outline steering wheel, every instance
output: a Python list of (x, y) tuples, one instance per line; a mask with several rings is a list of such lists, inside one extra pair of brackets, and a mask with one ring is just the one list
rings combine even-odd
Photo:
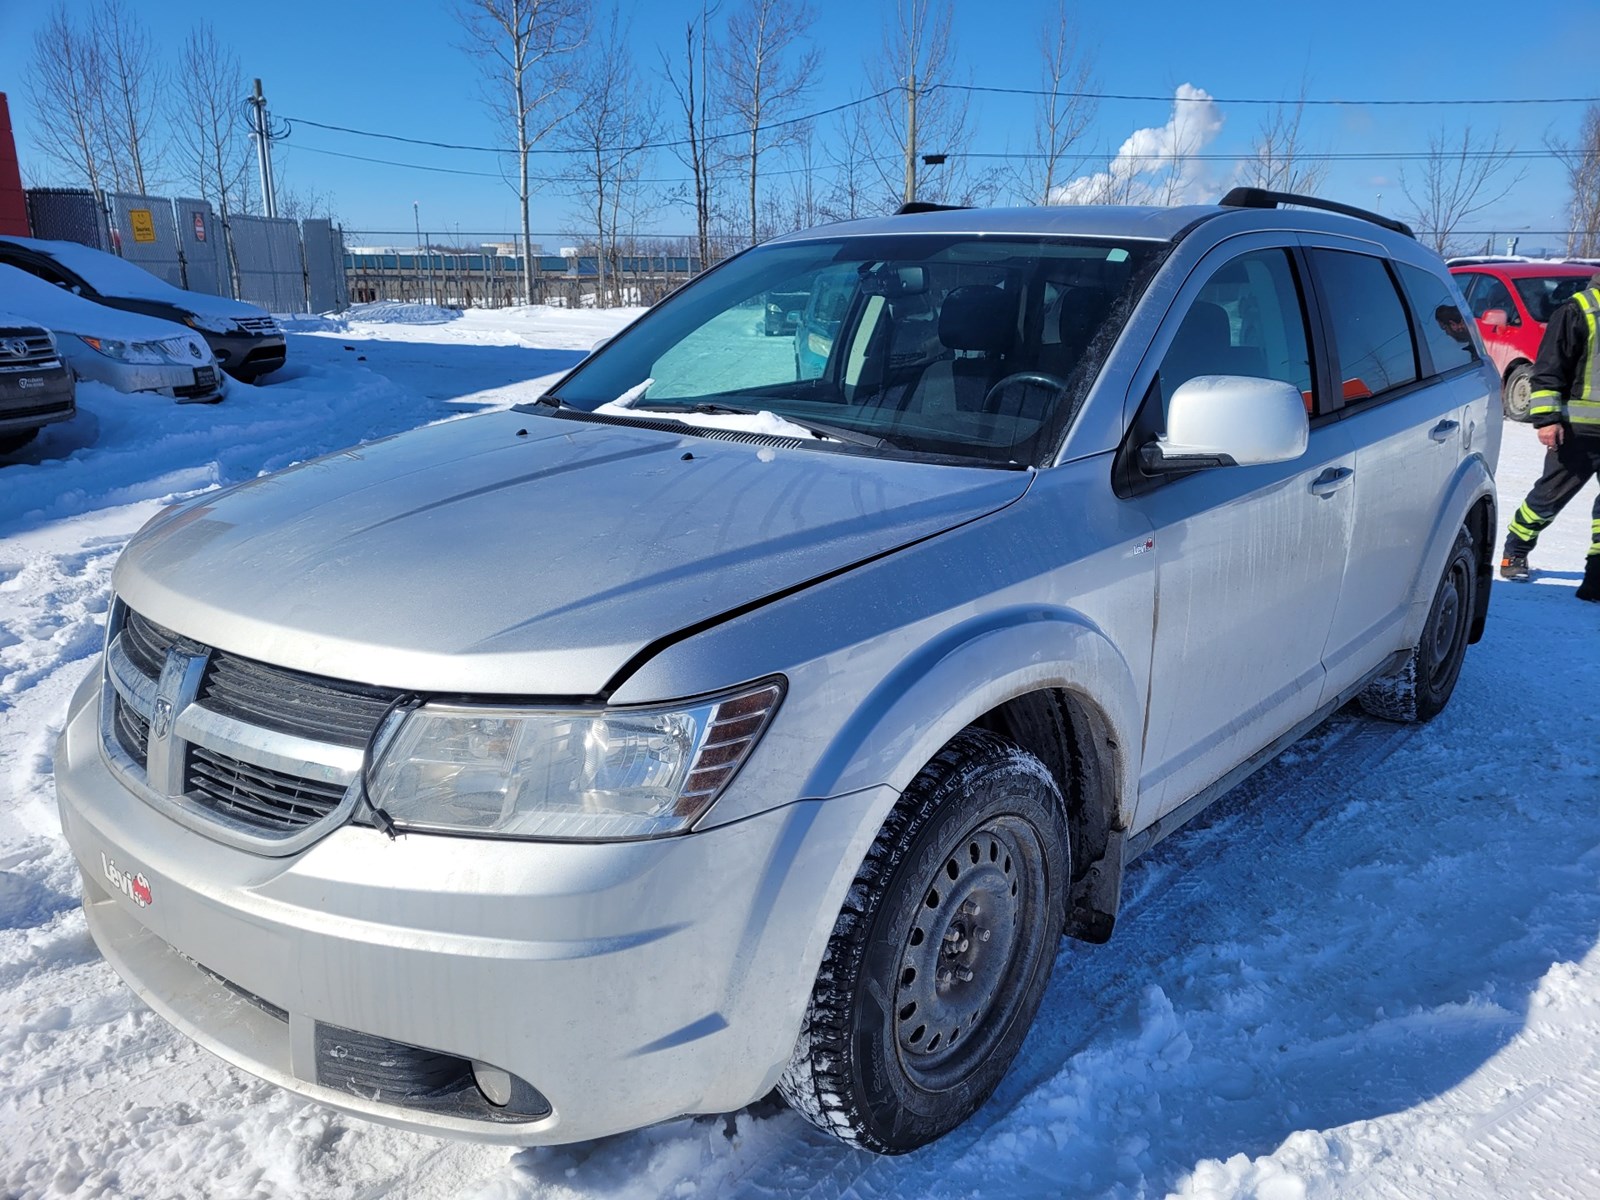
[(1065, 380), (1055, 375), (1040, 371), (1023, 371), (1011, 374), (1001, 378), (986, 392), (983, 403), (983, 410), (987, 412), (992, 411), (991, 404), (995, 397), (1007, 390), (1020, 385), (1036, 385), (1052, 389), (1059, 393), (1064, 393), (1068, 386)]

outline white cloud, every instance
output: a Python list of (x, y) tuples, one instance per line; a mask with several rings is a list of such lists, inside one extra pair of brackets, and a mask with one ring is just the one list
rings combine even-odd
[(1053, 192), (1053, 204), (1114, 203), (1185, 204), (1205, 200), (1212, 189), (1206, 162), (1184, 157), (1199, 154), (1217, 138), (1225, 119), (1217, 102), (1204, 90), (1186, 82), (1177, 88), (1171, 117), (1164, 126), (1138, 129), (1124, 141), (1106, 170), (1072, 179)]

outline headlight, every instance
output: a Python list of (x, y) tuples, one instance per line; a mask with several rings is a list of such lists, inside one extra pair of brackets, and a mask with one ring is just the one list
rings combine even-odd
[(625, 839), (654, 837), (686, 831), (706, 811), (752, 751), (783, 695), (780, 683), (768, 680), (731, 695), (663, 707), (603, 709), (536, 709), (431, 703), (409, 714), (386, 746), (370, 782), (370, 799), (401, 827), (511, 837), (566, 839)]
[(238, 322), (231, 318), (202, 314), (190, 314), (184, 318), (184, 323), (192, 328), (202, 331), (223, 334), (233, 333), (239, 330)]
[(158, 344), (143, 342), (131, 342), (80, 335), (80, 340), (101, 354), (120, 362), (141, 365), (157, 365), (168, 361)]

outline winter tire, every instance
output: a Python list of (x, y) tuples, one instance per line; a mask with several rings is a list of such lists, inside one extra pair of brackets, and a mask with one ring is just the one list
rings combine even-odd
[(1503, 410), (1507, 419), (1524, 423), (1528, 418), (1531, 401), (1531, 380), (1532, 368), (1530, 364), (1522, 363), (1514, 367), (1506, 376), (1503, 384), (1502, 401)]
[(1364, 710), (1375, 717), (1402, 722), (1428, 721), (1444, 709), (1453, 693), (1465, 655), (1479, 585), (1474, 542), (1465, 528), (1457, 535), (1423, 629), (1421, 640), (1399, 672), (1374, 681), (1357, 697)]
[(931, 1142), (964, 1122), (992, 1093), (1020, 1048), (1047, 985), (1064, 923), (1070, 868), (1063, 802), (1059, 786), (1038, 758), (996, 734), (970, 728), (957, 736), (919, 773), (883, 825), (858, 872), (827, 946), (796, 1047), (779, 1087), (787, 1101), (817, 1127), (863, 1149), (901, 1154)]

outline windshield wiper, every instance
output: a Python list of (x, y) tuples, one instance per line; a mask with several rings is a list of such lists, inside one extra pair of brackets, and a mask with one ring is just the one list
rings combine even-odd
[(635, 405), (633, 411), (640, 413), (696, 413), (704, 415), (728, 415), (757, 416), (766, 411), (783, 420), (799, 426), (818, 436), (875, 449), (893, 447), (887, 439), (840, 426), (795, 417), (787, 413), (731, 405), (719, 402), (702, 401), (697, 403)]

